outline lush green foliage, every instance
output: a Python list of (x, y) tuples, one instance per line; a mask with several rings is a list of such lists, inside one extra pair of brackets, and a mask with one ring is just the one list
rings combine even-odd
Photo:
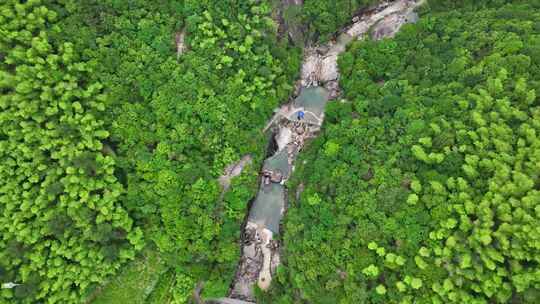
[(422, 8), (433, 11), (446, 11), (456, 9), (463, 9), (476, 10), (489, 7), (498, 7), (508, 3), (517, 2), (526, 2), (522, 0), (428, 0)]
[(102, 83), (88, 80), (88, 74), (93, 72), (91, 65), (82, 60), (72, 44), (52, 41), (49, 34), (57, 19), (57, 14), (37, 1), (4, 1), (0, 6), (0, 110), (0, 232), (0, 264), (2, 283), (13, 282), (23, 284), (12, 289), (2, 289), (2, 298), (15, 302), (35, 303), (46, 299), (51, 303), (77, 301), (89, 284), (102, 282), (105, 277), (114, 273), (123, 262), (134, 257), (135, 251), (144, 245), (141, 229), (133, 229), (133, 221), (118, 200), (124, 189), (114, 174), (115, 162), (101, 141), (109, 136), (100, 117), (105, 109)]
[(509, 4), (499, 8), (431, 13), (424, 16), (418, 24), (405, 26), (395, 40), (355, 43), (340, 59), (345, 102), (330, 104), (323, 135), (312, 143), (296, 171), (290, 196), (304, 188), (299, 200), (294, 200), (287, 215), (285, 233), (285, 263), (278, 279), (280, 283), (268, 303), (536, 303), (540, 297), (540, 192), (539, 188), (540, 156), (540, 103), (536, 93), (540, 91), (540, 4)]
[[(173, 271), (175, 301), (184, 303), (198, 281), (206, 281), (205, 294), (211, 296), (223, 296), (227, 290), (239, 256), (239, 231), (247, 203), (256, 190), (257, 168), (253, 166), (233, 182), (231, 189), (220, 201), (221, 190), (216, 179), (227, 165), (250, 153), (256, 161), (262, 160), (266, 139), (260, 130), (276, 106), (289, 95), (299, 63), (298, 49), (288, 49), (276, 40), (276, 26), (270, 18), (270, 6), (256, 1), (117, 1), (33, 0), (1, 3), (0, 31), (1, 89), (0, 113), (1, 177), (0, 187), (2, 282), (25, 283), (13, 290), (2, 290), (2, 297), (17, 301), (81, 302), (93, 283), (101, 284), (143, 245), (143, 231), (147, 241), (155, 242), (163, 259)], [(186, 34), (187, 51), (177, 55), (175, 39), (183, 30)]]
[[(127, 206), (138, 218), (147, 223), (147, 229), (161, 251), (169, 255), (169, 264), (178, 269), (177, 282), (178, 299), (189, 296), (198, 280), (206, 280), (205, 294), (209, 296), (221, 296), (226, 293), (239, 257), (238, 238), (247, 203), (256, 189), (256, 167), (247, 168), (248, 172), (233, 183), (231, 190), (221, 202), (217, 178), (225, 166), (239, 159), (242, 154), (251, 153), (260, 161), (266, 140), (260, 130), (274, 107), (289, 94), (293, 73), (299, 68), (297, 63), (288, 64), (286, 54), (278, 54), (274, 30), (267, 6), (256, 6), (252, 3), (231, 1), (220, 6), (191, 3), (196, 9), (184, 24), (189, 50), (178, 59), (169, 52), (165, 56), (152, 49), (156, 39), (143, 28), (150, 25), (149, 33), (160, 30), (155, 21), (143, 19), (131, 22), (138, 25), (135, 31), (128, 26), (120, 28), (99, 40), (104, 44), (94, 56), (101, 62), (120, 57), (118, 64), (106, 64), (100, 72), (107, 87), (111, 89), (109, 109), (113, 109), (111, 140), (117, 144), (117, 153), (122, 158), (121, 165), (127, 174), (128, 188)], [(117, 103), (124, 96), (130, 96), (130, 102)], [(170, 31), (164, 39), (173, 39)], [(237, 14), (230, 18), (235, 9)]]
[[(205, 281), (204, 296), (217, 297), (226, 293), (239, 256), (239, 230), (246, 206), (257, 187), (257, 166), (248, 166), (223, 197), (217, 179), (227, 165), (250, 153), (258, 164), (262, 160), (267, 139), (260, 131), (274, 108), (289, 96), (299, 65), (299, 51), (278, 42), (269, 4), (255, 0), (187, 1), (48, 0), (4, 1), (0, 5), (0, 283), (22, 284), (0, 292), (1, 303), (80, 303), (93, 298), (102, 303), (137, 301), (186, 303), (197, 283)], [(425, 16), (417, 25), (405, 26), (395, 40), (356, 43), (340, 59), (345, 102), (330, 104), (324, 131), (299, 162), (289, 195), (292, 203), (285, 225), (285, 259), (272, 293), (259, 295), (264, 303), (535, 303), (540, 297), (540, 154), (540, 104), (540, 3), (536, 1), (511, 1), (432, 0), (424, 10)], [(355, 11), (373, 1), (310, 1), (299, 11), (288, 13), (306, 25), (309, 39), (327, 40)], [(111, 279), (147, 242), (157, 245), (126, 266), (116, 279)], [(187, 36), (184, 54), (177, 53), (175, 40), (182, 32)]]
[(360, 9), (377, 2), (373, 0), (337, 0), (333, 1), (319, 0), (305, 0), (302, 8), (301, 17), (302, 22), (307, 28), (308, 36), (323, 42), (327, 40), (338, 30), (345, 24), (351, 21), (352, 16)]
[[(354, 14), (367, 7), (377, 2), (376, 0), (338, 0), (334, 1), (320, 0), (304, 0), (302, 5), (297, 5), (294, 0), (282, 1), (289, 4), (285, 6), (282, 15), (284, 21), (290, 29), (295, 44), (302, 45), (308, 42), (312, 43), (315, 42), (322, 43), (326, 42), (339, 30), (345, 25), (350, 22)], [(278, 0), (273, 1), (279, 2)]]
[[(96, 304), (123, 303), (128, 303), (139, 304), (146, 303), (163, 278), (168, 276), (167, 272), (168, 267), (161, 257), (159, 253), (153, 246), (149, 246), (148, 248), (144, 249), (136, 259), (130, 262), (120, 270), (116, 276), (110, 277), (109, 281), (103, 286), (98, 288), (93, 294), (96, 297), (92, 299), (91, 303)], [(159, 303), (166, 303), (165, 300)]]

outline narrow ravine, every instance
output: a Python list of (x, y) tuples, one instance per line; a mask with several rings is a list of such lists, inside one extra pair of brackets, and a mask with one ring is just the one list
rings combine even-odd
[(292, 101), (277, 110), (265, 129), (270, 131), (277, 147), (270, 157), (265, 160), (261, 172), (262, 177), (258, 194), (252, 203), (243, 233), (242, 254), (235, 278), (230, 291), (229, 297), (210, 301), (214, 303), (248, 303), (254, 301), (253, 289), (256, 283), (263, 291), (270, 287), (273, 275), (280, 262), (280, 245), (276, 238), (280, 232), (280, 224), (287, 207), (287, 190), (285, 183), (293, 171), (296, 158), (308, 139), (316, 137), (323, 123), (326, 103), (337, 98), (340, 94), (339, 83), (338, 56), (346, 50), (347, 44), (356, 39), (365, 39), (369, 33), (374, 40), (394, 36), (403, 24), (418, 20), (413, 10), (424, 2), (422, 0), (399, 0), (395, 1), (385, 1), (365, 11), (352, 19), (351, 24), (338, 33), (336, 39), (324, 45), (305, 48), (300, 80), (296, 83), (297, 93)]

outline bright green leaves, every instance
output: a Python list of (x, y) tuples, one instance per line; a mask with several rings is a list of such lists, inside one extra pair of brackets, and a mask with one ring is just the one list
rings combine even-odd
[(109, 132), (105, 130), (99, 130), (95, 131), (95, 133), (96, 137), (101, 139), (105, 139), (109, 137)]
[[(241, 175), (232, 180), (228, 191), (224, 191), (217, 181), (227, 167), (248, 153), (259, 161), (264, 153), (266, 138), (260, 131), (274, 108), (289, 95), (293, 76), (298, 72), (299, 51), (288, 48), (277, 41), (269, 3), (252, 1), (234, 3), (229, 1), (178, 1), (173, 4), (140, 1), (123, 10), (126, 4), (107, 1), (99, 4), (81, 3), (73, 4), (69, 17), (62, 29), (78, 24), (83, 28), (71, 28), (74, 37), (89, 45), (78, 45), (92, 61), (93, 75), (103, 86), (107, 95), (91, 106), (81, 103), (84, 109), (107, 109), (104, 118), (107, 128), (96, 126), (91, 129), (98, 138), (107, 137), (114, 148), (113, 154), (121, 169), (116, 174), (128, 190), (122, 200), (140, 224), (144, 222), (145, 234), (155, 241), (159, 250), (168, 256), (173, 256), (169, 266), (176, 270), (175, 300), (182, 303), (190, 296), (195, 282), (204, 281), (206, 290), (214, 296), (223, 296), (233, 275), (238, 257), (239, 230), (245, 215), (247, 205), (257, 188), (257, 173), (254, 167), (245, 168)], [(185, 33), (185, 51), (178, 57), (173, 44), (180, 33)], [(99, 219), (114, 215), (113, 209), (105, 205)], [(98, 16), (103, 26), (90, 26), (83, 20), (93, 20)], [(136, 233), (128, 239), (136, 246), (140, 242)], [(69, 109), (71, 104), (64, 102), (60, 106)], [(50, 114), (57, 110), (51, 106)], [(88, 88), (86, 94), (94, 93)]]
[(370, 265), (362, 270), (362, 273), (366, 275), (366, 276), (373, 277), (377, 277), (379, 274), (380, 273), (378, 267), (372, 264), (370, 264)]
[[(383, 258), (382, 261), (387, 268), (392, 269), (396, 269), (400, 267), (404, 266), (406, 261), (404, 257), (391, 252), (387, 253), (385, 248), (377, 246), (376, 242), (370, 242), (368, 245), (368, 249), (376, 252), (379, 257)], [(379, 270), (377, 266), (371, 264), (362, 270), (364, 274), (371, 277), (375, 277), (379, 275)]]
[(482, 230), (476, 235), (478, 240), (484, 245), (488, 245), (492, 242), (492, 238), (489, 231), (485, 230)]
[(423, 257), (430, 257), (431, 253), (429, 249), (425, 247), (421, 247), (419, 250), (419, 254)]
[(411, 189), (417, 194), (418, 194), (422, 191), (422, 187), (421, 183), (417, 180), (413, 180), (411, 183)]
[(396, 269), (402, 266), (404, 266), (406, 261), (405, 260), (402, 256), (394, 254), (395, 253), (387, 253), (384, 260), (385, 266), (386, 266), (391, 269)]
[(144, 236), (142, 231), (138, 226), (137, 228), (133, 230), (133, 232), (129, 234), (127, 238), (131, 244), (135, 247), (136, 250), (140, 250), (144, 247), (145, 243)]
[(382, 295), (386, 294), (387, 290), (385, 286), (381, 284), (379, 285), (375, 288), (376, 292), (380, 295)]
[(173, 293), (173, 299), (178, 303), (187, 303), (189, 300), (192, 294), (191, 290), (196, 282), (194, 278), (182, 271), (176, 274), (175, 286)]
[(437, 164), (441, 163), (444, 159), (444, 155), (440, 153), (426, 153), (426, 152), (423, 147), (418, 145), (411, 146), (411, 150), (413, 154), (417, 159), (422, 161), (428, 164)]
[(520, 37), (516, 33), (510, 32), (506, 32), (501, 39), (498, 39), (494, 46), (494, 51), (503, 56), (508, 55), (519, 53), (519, 52), (523, 47), (524, 45)]
[(414, 194), (410, 194), (407, 199), (407, 204), (411, 205), (415, 205), (417, 204), (419, 200), (419, 196), (417, 194), (413, 193)]
[(428, 266), (428, 265), (424, 260), (424, 259), (419, 256), (415, 256), (415, 258), (414, 259), (416, 264), (420, 269), (425, 270)]
[(456, 219), (452, 218), (450, 218), (445, 221), (441, 223), (441, 226), (448, 229), (452, 229), (456, 227), (457, 223), (458, 223)]
[(234, 61), (234, 59), (232, 57), (225, 55), (224, 54), (221, 58), (221, 63), (229, 67), (231, 66), (231, 65)]
[(4, 203), (1, 208), (0, 230), (4, 240), (0, 245), (1, 269), (6, 271), (12, 281), (23, 283), (24, 287), (17, 287), (14, 294), (17, 301), (61, 303), (81, 302), (89, 284), (104, 282), (106, 277), (114, 273), (125, 261), (134, 257), (136, 252), (145, 244), (141, 230), (132, 230), (133, 221), (119, 201), (124, 190), (115, 175), (115, 159), (102, 155), (103, 140), (109, 137), (102, 120), (103, 103), (102, 86), (92, 80), (88, 62), (79, 62), (80, 56), (72, 43), (50, 37), (60, 30), (50, 23), (57, 17), (55, 12), (39, 5), (40, 1), (26, 1), (20, 4), (9, 1), (0, 5), (4, 17), (0, 18), (0, 23), (4, 29), (0, 44), (0, 51), (6, 58), (0, 65), (2, 78), (0, 87), (6, 89), (1, 100), (0, 131), (0, 157), (0, 200)]
[(318, 194), (317, 193), (313, 193), (315, 194), (309, 196), (307, 199), (308, 204), (312, 206), (314, 206), (319, 205), (322, 201)]
[(468, 254), (462, 254), (461, 257), (460, 264), (460, 268), (465, 269), (470, 268), (472, 265), (472, 260), (471, 255), (467, 253)]
[(429, 148), (433, 147), (432, 146), (432, 139), (429, 137), (424, 137), (419, 139), (419, 143), (421, 143), (424, 147)]
[(374, 242), (370, 242), (368, 245), (368, 249), (376, 252), (377, 255), (381, 257), (384, 257), (386, 253), (386, 251), (384, 247), (380, 247)]
[(399, 292), (405, 292), (407, 289), (406, 283), (405, 285), (402, 281), (397, 281), (395, 285)]
[(330, 141), (325, 144), (324, 151), (325, 155), (329, 157), (333, 157), (337, 155), (339, 153), (340, 149), (340, 145), (337, 143)]
[(413, 277), (406, 275), (403, 281), (408, 285), (414, 289), (420, 289), (423, 285), (423, 281), (419, 278)]
[[(540, 73), (532, 25), (540, 16), (532, 5), (510, 3), (490, 9), (464, 10), (457, 8), (450, 13), (427, 14), (414, 26), (407, 27), (390, 42), (356, 42), (340, 60), (341, 84), (349, 104), (329, 105), (322, 139), (315, 142), (317, 152), (307, 150), (309, 165), (299, 165), (299, 180), (309, 189), (317, 189), (319, 197), (326, 202), (324, 210), (297, 211), (289, 210), (289, 220), (300, 228), (286, 232), (289, 266), (300, 278), (305, 268), (319, 275), (308, 284), (300, 280), (289, 286), (315, 304), (323, 295), (331, 294), (336, 302), (353, 303), (503, 303), (533, 299), (539, 281), (532, 276), (538, 273), (538, 250), (534, 240), (540, 212), (538, 206), (538, 137), (540, 133), (538, 99)], [(336, 268), (347, 268), (347, 274), (363, 273), (354, 288), (345, 278), (341, 292), (335, 292)], [(357, 245), (356, 251), (337, 250), (311, 255), (307, 252), (328, 243), (337, 248), (345, 239)], [(416, 224), (424, 218), (430, 229), (423, 230)]]
[(423, 283), (421, 279), (417, 278), (412, 278), (410, 284), (410, 286), (414, 289), (418, 289), (422, 287)]

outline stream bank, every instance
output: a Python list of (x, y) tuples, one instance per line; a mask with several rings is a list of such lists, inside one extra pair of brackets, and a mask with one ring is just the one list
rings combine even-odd
[(254, 301), (253, 289), (256, 284), (263, 291), (270, 287), (273, 275), (280, 263), (280, 245), (276, 237), (281, 233), (280, 224), (287, 207), (287, 189), (285, 184), (294, 170), (294, 162), (308, 140), (317, 136), (324, 121), (324, 112), (326, 103), (340, 96), (339, 75), (337, 60), (339, 55), (346, 50), (346, 46), (356, 39), (364, 39), (369, 33), (373, 39), (393, 37), (405, 23), (418, 20), (413, 10), (424, 2), (421, 0), (398, 0), (396, 1), (384, 1), (354, 17), (351, 23), (338, 33), (337, 38), (324, 45), (305, 48), (300, 78), (295, 85), (297, 94), (293, 100), (277, 109), (265, 129), (270, 130), (277, 145), (277, 150), (263, 163), (259, 191), (251, 206), (243, 233), (240, 263), (228, 298), (210, 301), (214, 303), (248, 303)]

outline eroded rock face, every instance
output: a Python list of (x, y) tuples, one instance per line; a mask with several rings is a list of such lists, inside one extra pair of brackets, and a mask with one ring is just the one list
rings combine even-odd
[(220, 176), (218, 180), (223, 189), (223, 192), (226, 192), (230, 186), (231, 180), (235, 177), (239, 176), (242, 172), (246, 166), (252, 164), (252, 156), (248, 154), (244, 156), (237, 162), (230, 165), (225, 168), (222, 176)]
[(404, 24), (416, 22), (418, 20), (418, 16), (415, 12), (409, 11), (401, 13), (396, 13), (385, 18), (379, 22), (373, 27), (371, 37), (375, 40), (379, 40), (385, 38), (393, 38)]
[(311, 48), (305, 50), (305, 57), (301, 72), (301, 82), (302, 86), (313, 86), (323, 84), (332, 81), (337, 80), (339, 76), (337, 61), (339, 54), (345, 51), (346, 45), (353, 39), (347, 34), (343, 34), (338, 41), (331, 41), (326, 46)]
[(380, 39), (388, 37), (392, 37), (398, 32), (402, 25), (408, 22), (416, 22), (418, 18), (414, 10), (423, 1), (405, 0), (390, 2), (383, 2), (365, 15), (353, 17), (354, 23), (343, 31), (335, 41), (330, 41), (327, 45), (309, 48), (305, 50), (304, 60), (301, 71), (301, 86), (307, 87), (312, 86), (322, 86), (326, 88), (332, 98), (338, 97), (340, 92), (338, 83), (339, 79), (339, 73), (337, 60), (340, 54), (346, 50), (346, 46), (353, 40), (358, 39), (364, 39), (367, 33), (372, 32), (372, 36), (376, 39)]
[(185, 39), (185, 30), (183, 30), (175, 34), (175, 42), (177, 50), (177, 59), (179, 59), (181, 55), (185, 52), (186, 48)]
[(279, 130), (278, 134), (276, 136), (276, 142), (278, 146), (278, 149), (281, 150), (285, 148), (288, 143), (292, 140), (292, 131), (288, 128), (284, 127), (280, 127)]
[(358, 39), (363, 39), (365, 34), (368, 33), (371, 27), (378, 22), (383, 19), (394, 14), (408, 11), (409, 9), (412, 10), (416, 7), (421, 4), (421, 1), (409, 0), (399, 0), (394, 2), (384, 1), (374, 9), (374, 10), (363, 16), (356, 22), (345, 31), (349, 35)]
[(276, 242), (273, 238), (273, 232), (257, 224), (248, 221), (244, 231), (244, 243), (242, 249), (242, 258), (239, 265), (237, 276), (229, 297), (245, 300), (253, 300), (253, 287), (256, 283), (261, 289), (266, 290), (270, 286), (272, 279), (272, 273), (274, 273), (279, 262), (279, 257), (276, 250), (277, 247)]

